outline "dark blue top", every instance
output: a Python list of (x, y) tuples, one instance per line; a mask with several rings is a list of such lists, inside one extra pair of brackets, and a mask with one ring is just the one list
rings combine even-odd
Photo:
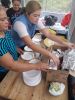
[[(5, 54), (9, 52), (13, 58), (14, 60), (18, 60), (17, 50), (14, 42), (11, 36), (11, 35), (10, 31), (6, 31), (8, 32), (5, 32), (5, 37), (4, 38), (0, 38), (0, 58)], [(0, 72), (5, 72), (7, 69), (1, 66), (0, 67)], [(9, 60), (10, 62), (10, 59)]]
[(21, 8), (17, 11), (14, 10), (13, 7), (11, 8), (9, 8), (6, 13), (7, 13), (7, 15), (9, 18), (11, 24), (13, 24), (14, 20), (19, 16), (23, 14), (23, 9)]

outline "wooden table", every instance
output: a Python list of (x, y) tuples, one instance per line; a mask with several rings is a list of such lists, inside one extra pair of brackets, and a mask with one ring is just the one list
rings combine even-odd
[[(11, 71), (9, 71), (5, 78), (3, 80), (0, 84), (0, 95), (11, 99), (14, 100), (68, 100), (67, 85), (66, 86), (64, 93), (62, 95), (55, 97), (50, 95), (47, 89), (46, 82), (46, 81), (45, 77), (42, 77), (42, 80), (40, 84), (34, 87), (32, 87), (25, 85), (22, 79), (22, 75), (19, 73)], [(45, 76), (46, 73), (42, 74)]]

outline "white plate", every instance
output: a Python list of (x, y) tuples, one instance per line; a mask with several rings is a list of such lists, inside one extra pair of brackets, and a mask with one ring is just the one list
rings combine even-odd
[(35, 59), (33, 59), (29, 61), (29, 63), (33, 63), (34, 64), (39, 62), (41, 60)]
[(57, 66), (55, 67), (48, 67), (50, 68), (48, 69), (57, 70)]
[(50, 86), (49, 89), (49, 93), (54, 96), (58, 96), (62, 94), (63, 94), (65, 87), (66, 86), (62, 83), (57, 82), (53, 82), (53, 83), (58, 84), (60, 89), (56, 91), (54, 90), (56, 89), (52, 88), (50, 90)]
[(41, 37), (41, 35), (35, 35), (32, 39), (32, 41), (39, 42), (42, 40)]
[(32, 52), (23, 52), (25, 53), (21, 55), (21, 58), (24, 60), (30, 60), (34, 58), (34, 53)]
[(42, 76), (41, 75), (41, 71), (35, 70), (31, 70), (29, 71), (23, 72), (23, 79), (25, 83), (26, 84), (30, 86), (35, 86), (39, 84), (41, 80)]
[(24, 49), (26, 51), (34, 51), (32, 49), (27, 46), (25, 46)]
[(38, 85), (41, 81), (41, 77), (40, 77), (36, 80), (35, 78), (35, 81), (26, 81), (26, 79), (24, 79), (25, 84), (29, 86), (34, 86)]
[(51, 29), (56, 30), (64, 30), (65, 31), (66, 30), (64, 26), (63, 26), (59, 23), (54, 24), (56, 25), (50, 26)]

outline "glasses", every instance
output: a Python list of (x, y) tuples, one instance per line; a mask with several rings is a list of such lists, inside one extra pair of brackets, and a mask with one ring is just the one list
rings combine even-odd
[(0, 22), (1, 20), (2, 22), (6, 20), (10, 20), (9, 19), (8, 17), (3, 17), (5, 18), (0, 18)]

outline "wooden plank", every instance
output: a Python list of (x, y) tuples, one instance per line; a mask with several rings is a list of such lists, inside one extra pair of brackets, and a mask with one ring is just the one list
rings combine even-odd
[[(12, 92), (11, 90), (8, 96), (8, 98), (13, 98), (11, 99), (15, 100), (16, 97), (19, 93), (21, 87), (20, 78), (18, 77), (15, 81), (13, 85)], [(19, 85), (19, 83), (20, 83), (20, 84)]]
[[(63, 100), (63, 96), (64, 98), (64, 100), (68, 100), (68, 91), (67, 82), (68, 72), (64, 71), (59, 71), (61, 70), (55, 71), (57, 70), (53, 71), (55, 70), (51, 70), (47, 72), (46, 82), (46, 86), (45, 84), (46, 88), (45, 92), (46, 90), (45, 95), (45, 100), (49, 100), (50, 97), (51, 99), (52, 100)], [(49, 91), (48, 93), (48, 88), (49, 84), (51, 81), (55, 81), (64, 83), (65, 85), (65, 89), (63, 94), (59, 96), (54, 96), (50, 95)], [(62, 73), (62, 77), (61, 75)]]
[(39, 84), (36, 86), (32, 87), (28, 86), (23, 82), (22, 77), (22, 76), (15, 72), (9, 72), (6, 76), (4, 80), (1, 82), (0, 87), (0, 95), (4, 96), (13, 100), (63, 100), (64, 97), (64, 100), (68, 100), (67, 83), (66, 86), (64, 93), (62, 95), (55, 97), (50, 95), (48, 91), (48, 85), (46, 83), (45, 77), (43, 77), (40, 83), (41, 84)]
[(17, 73), (15, 72), (12, 71), (8, 72), (8, 73), (4, 79), (0, 84), (0, 95), (7, 97), (10, 92), (11, 88), (13, 88), (13, 85), (15, 81), (18, 76), (19, 73)]
[(21, 75), (20, 78), (19, 76), (17, 80), (16, 80), (12, 90), (9, 96), (9, 98), (12, 98), (14, 100), (30, 100), (31, 99), (34, 88), (32, 87), (30, 87), (26, 85), (25, 84), (23, 81)]
[(42, 79), (40, 84), (36, 86), (33, 94), (32, 100), (44, 100), (44, 98), (42, 97), (44, 97), (43, 93), (44, 93), (45, 81)]

